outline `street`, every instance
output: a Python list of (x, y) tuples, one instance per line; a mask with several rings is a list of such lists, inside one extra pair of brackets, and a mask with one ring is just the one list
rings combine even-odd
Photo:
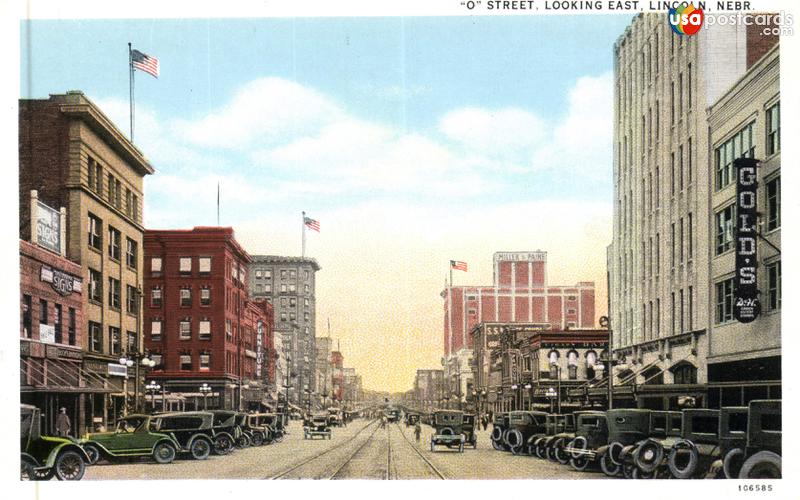
[(389, 424), (383, 430), (377, 421), (360, 419), (343, 428), (334, 428), (331, 440), (304, 440), (300, 421), (293, 421), (289, 427), (289, 434), (281, 443), (238, 450), (227, 456), (212, 456), (202, 461), (180, 459), (168, 465), (160, 465), (150, 461), (135, 461), (110, 464), (104, 462), (87, 468), (85, 480), (136, 479), (392, 479), (595, 479), (606, 478), (602, 473), (578, 472), (569, 467), (531, 457), (517, 456), (493, 450), (490, 441), (491, 428), (478, 431), (478, 447), (474, 450), (466, 448), (463, 453), (439, 447), (432, 453), (429, 446), (430, 427), (424, 425), (419, 445), (414, 443), (413, 429), (402, 424)]

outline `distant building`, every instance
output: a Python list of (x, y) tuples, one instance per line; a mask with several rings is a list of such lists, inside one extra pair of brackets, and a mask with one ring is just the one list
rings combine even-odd
[[(249, 301), (247, 289), (247, 265), (251, 258), (235, 239), (233, 229), (226, 227), (196, 227), (190, 230), (147, 230), (144, 239), (145, 267), (145, 303), (144, 308), (146, 344), (157, 364), (148, 378), (159, 383), (166, 392), (184, 399), (189, 407), (210, 408), (258, 409), (269, 404), (268, 395), (270, 356), (274, 359), (275, 351), (271, 344), (271, 305), (265, 301)], [(211, 388), (206, 394), (199, 389), (204, 383)]]
[(357, 374), (355, 368), (343, 368), (343, 383), (344, 387), (343, 396), (343, 401), (349, 406), (362, 401), (363, 397), (362, 376)]
[(141, 389), (144, 370), (129, 369), (118, 362), (123, 355), (142, 354), (140, 295), (143, 283), (142, 262), (142, 239), (143, 179), (155, 171), (139, 150), (96, 105), (79, 91), (71, 91), (64, 94), (55, 94), (46, 99), (20, 99), (19, 104), (19, 239), (31, 240), (32, 191), (36, 191), (38, 200), (51, 207), (66, 207), (66, 218), (63, 234), (67, 258), (81, 266), (83, 313), (81, 348), (84, 352), (81, 369), (85, 376), (103, 386), (103, 390), (79, 391), (74, 428), (93, 429), (95, 425), (107, 426), (136, 405), (136, 387)]
[(333, 393), (332, 368), (331, 356), (332, 350), (332, 339), (329, 337), (318, 337), (316, 340), (316, 388), (323, 404), (327, 405), (329, 403)]
[(443, 405), (446, 394), (444, 379), (444, 372), (440, 369), (418, 369), (416, 373), (414, 384), (414, 399), (419, 409), (429, 410), (440, 407)]
[(287, 375), (289, 375), (289, 401), (297, 405), (306, 400), (306, 391), (317, 392), (316, 352), (316, 309), (315, 292), (316, 272), (321, 269), (314, 258), (255, 255), (249, 265), (248, 287), (251, 296), (257, 299), (263, 298), (272, 304), (275, 317), (275, 346), (279, 357), (276, 375), (282, 389), (279, 393), (280, 397), (284, 398)]
[(344, 378), (343, 355), (339, 350), (331, 352), (332, 394), (331, 396), (333, 400), (340, 402), (344, 399)]

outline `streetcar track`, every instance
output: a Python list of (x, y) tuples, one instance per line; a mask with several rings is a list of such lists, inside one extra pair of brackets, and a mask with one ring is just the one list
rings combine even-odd
[[(377, 424), (377, 421), (372, 421), (363, 427), (351, 437), (345, 441), (336, 445), (334, 445), (323, 451), (308, 458), (277, 474), (265, 477), (264, 479), (275, 480), (280, 479), (288, 475), (313, 461), (343, 447), (352, 442), (365, 430), (373, 424)], [(370, 441), (375, 432), (374, 430), (373, 433), (366, 441), (366, 442)]]
[(392, 477), (391, 469), (392, 465), (391, 455), (392, 453), (391, 442), (391, 427), (387, 427), (387, 462), (386, 479), (391, 481)]
[[(348, 457), (327, 479), (332, 480), (336, 478), (347, 465), (351, 463), (354, 458), (361, 450), (365, 448), (368, 443), (371, 442), (380, 427), (376, 427), (367, 439), (351, 454)], [(388, 478), (388, 469), (387, 471), (387, 480)]]
[(397, 424), (400, 433), (413, 451), (419, 456), (438, 477), (443, 480), (448, 479), (428, 458), (423, 455), (420, 451), (405, 434), (399, 424)]

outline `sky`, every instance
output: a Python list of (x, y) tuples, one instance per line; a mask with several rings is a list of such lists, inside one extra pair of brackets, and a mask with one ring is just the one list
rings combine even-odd
[(38, 98), (79, 88), (129, 135), (128, 45), (159, 59), (161, 70), (158, 80), (138, 71), (135, 78), (136, 118), (134, 141), (157, 170), (145, 180), (144, 221), (148, 229), (179, 228), (216, 224), (216, 189), (221, 185), (220, 224), (234, 227), (237, 239), (250, 254), (298, 255), (301, 250), (301, 210), (321, 222), (321, 232), (308, 234), (307, 254), (317, 259), (322, 268), (317, 277), (317, 333), (324, 336), (330, 318), (332, 337), (339, 339), (346, 366), (356, 367), (368, 389), (399, 391), (411, 389), (416, 368), (439, 368), (443, 349), (442, 292), (450, 258), (469, 262), (469, 273), (455, 272), (455, 284), (491, 284), (494, 251), (547, 250), (548, 278), (553, 285), (595, 280), (599, 316), (605, 313), (605, 254), (611, 240), (612, 188), (612, 46), (631, 16), (322, 18), (157, 20), (24, 21), (21, 25), (21, 98)]

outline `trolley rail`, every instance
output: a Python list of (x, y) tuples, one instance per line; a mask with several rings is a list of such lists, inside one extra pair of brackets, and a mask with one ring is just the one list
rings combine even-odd
[(431, 462), (431, 461), (420, 452), (418, 448), (405, 434), (400, 426), (397, 426), (400, 431), (400, 433), (409, 445), (410, 447), (417, 455), (431, 470), (437, 477), (444, 480), (448, 478)]

